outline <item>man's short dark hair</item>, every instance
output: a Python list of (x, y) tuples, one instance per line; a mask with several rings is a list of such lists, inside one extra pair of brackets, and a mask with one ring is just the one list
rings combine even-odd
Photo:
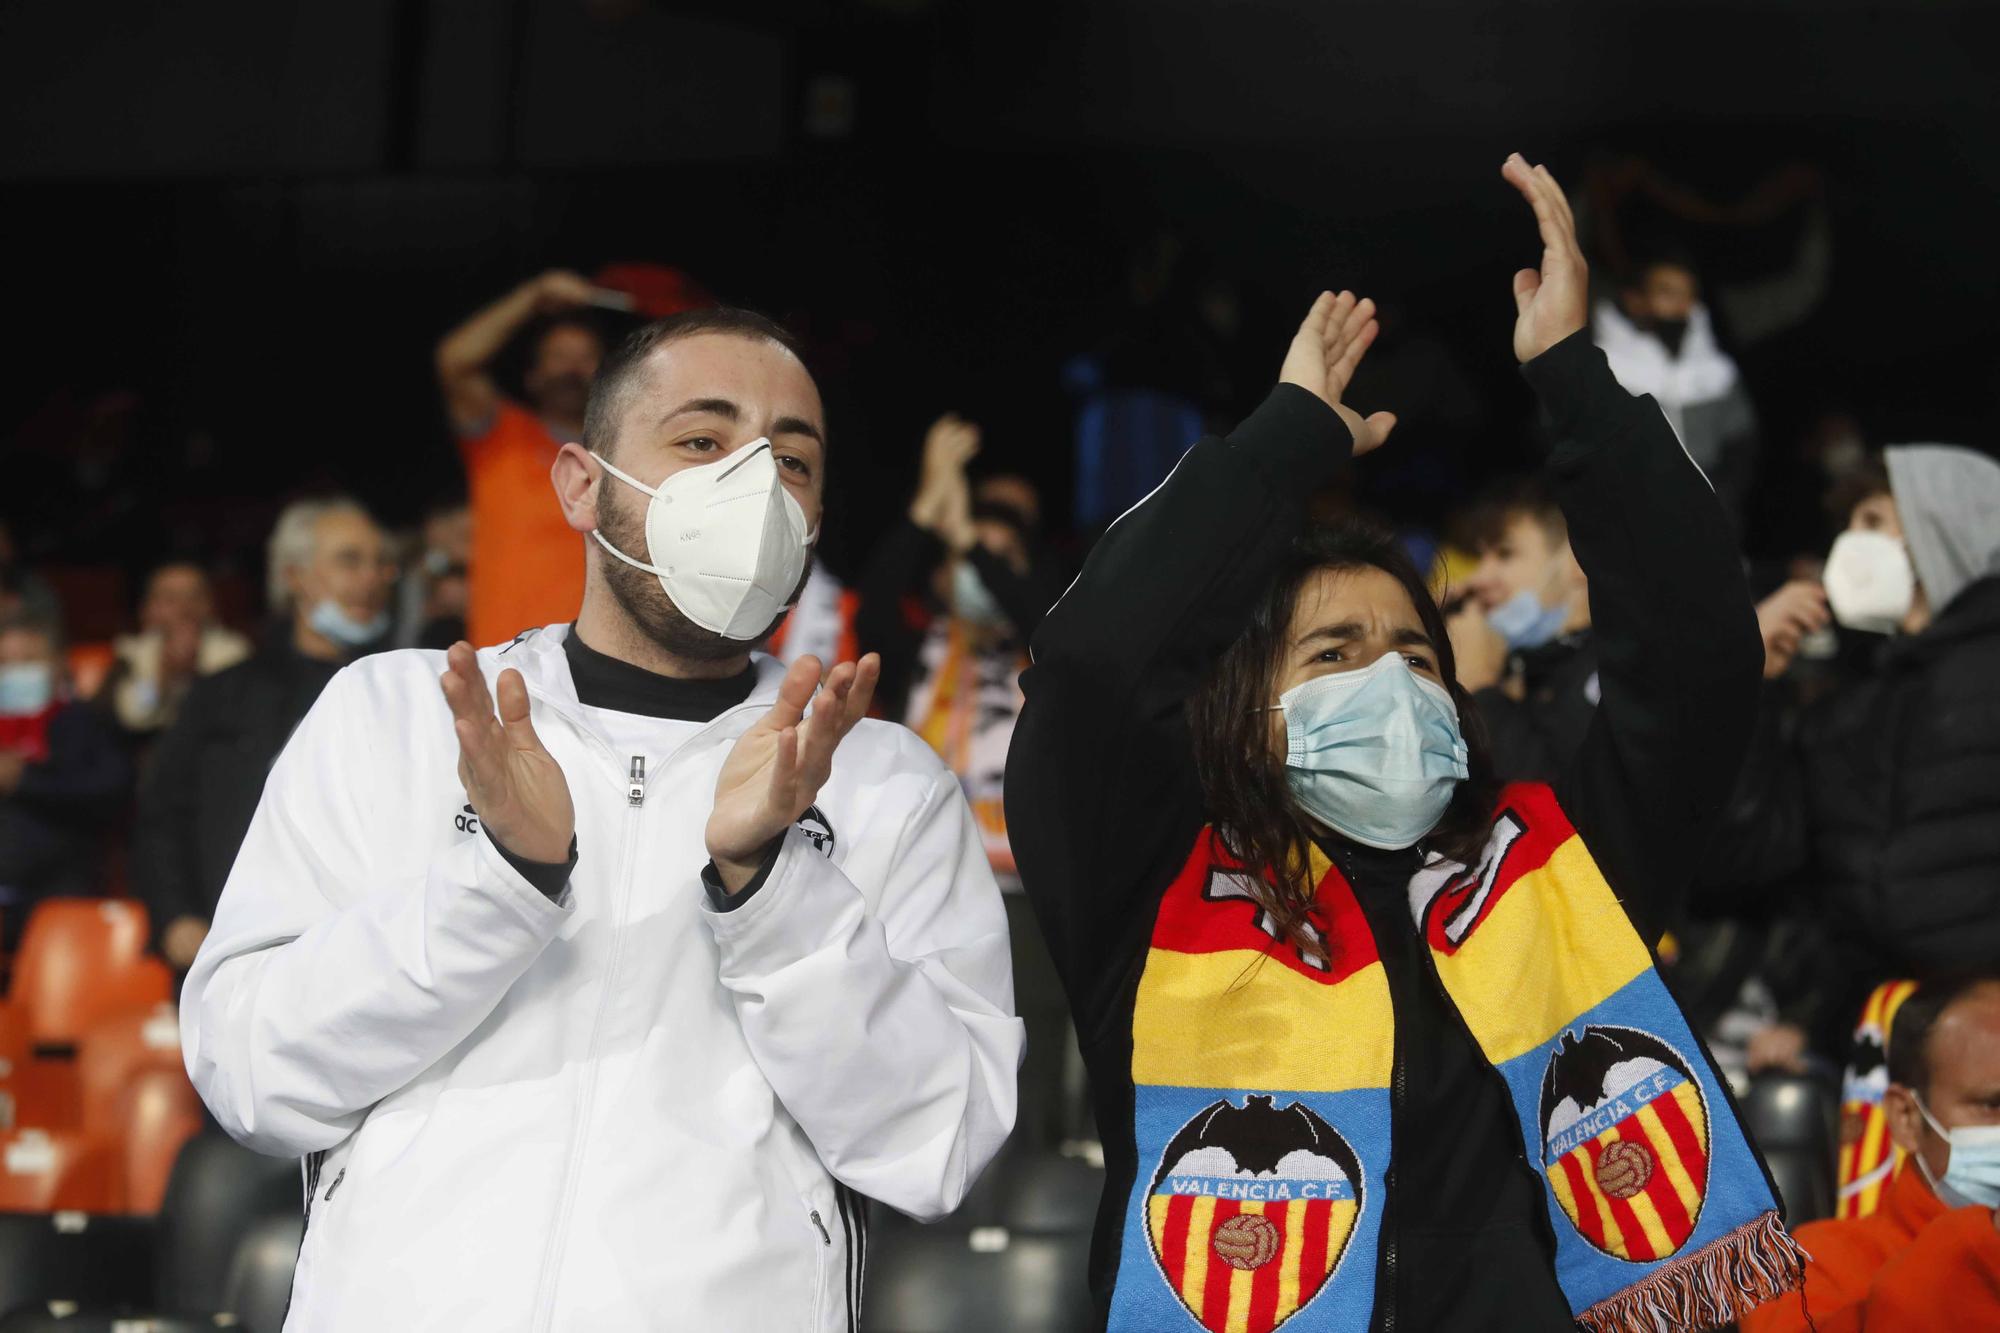
[(1567, 524), (1561, 509), (1548, 487), (1537, 477), (1531, 475), (1504, 479), (1488, 488), (1473, 505), (1465, 530), (1477, 550), (1482, 551), (1501, 542), (1515, 518), (1525, 517), (1534, 521), (1548, 536), (1553, 547), (1567, 540)]
[(2000, 985), (2000, 967), (1983, 967), (1956, 972), (1925, 981), (1898, 1007), (1889, 1038), (1886, 1062), (1890, 1080), (1928, 1097), (1932, 1070), (1928, 1044), (1937, 1023), (1947, 1009), (1976, 990), (1986, 985)]
[(737, 307), (715, 306), (681, 312), (641, 327), (625, 338), (602, 363), (591, 391), (584, 419), (583, 444), (594, 453), (607, 454), (614, 443), (635, 373), (657, 349), (690, 337), (715, 333), (771, 341), (803, 360), (801, 346), (786, 328), (761, 313)]

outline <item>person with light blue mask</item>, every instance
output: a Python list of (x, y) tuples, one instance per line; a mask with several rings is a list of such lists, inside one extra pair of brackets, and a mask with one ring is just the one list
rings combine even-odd
[(1588, 582), (1570, 544), (1567, 521), (1548, 486), (1535, 476), (1512, 478), (1493, 486), (1473, 510), (1473, 536), (1480, 560), (1465, 582), (1449, 620), (1461, 684), (1473, 695), (1487, 726), (1496, 773), (1508, 781), (1553, 781), (1587, 735), (1599, 698), (1598, 657), (1592, 637)]
[(1089, 1074), (1107, 1177), (1091, 1259), (1100, 1326), (1116, 1330), (1630, 1329), (1716, 1327), (1797, 1284), (1804, 1264), (1705, 1050), (1656, 972), (1650, 947), (1675, 916), (1755, 719), (1762, 650), (1725, 514), (1655, 402), (1624, 391), (1586, 332), (1587, 279), (1568, 204), (1549, 172), (1514, 156), (1502, 170), (1540, 224), (1541, 266), (1514, 274), (1514, 357), (1538, 401), (1550, 446), (1547, 479), (1593, 593), (1603, 692), (1588, 734), (1549, 782), (1500, 782), (1440, 602), (1389, 531), (1363, 519), (1329, 520), (1316, 502), (1357, 458), (1389, 443), (1394, 416), (1355, 410), (1345, 394), (1378, 329), (1373, 301), (1325, 292), (1297, 331), (1270, 396), (1229, 434), (1199, 440), (1149, 497), (1113, 524), (1035, 636), (1006, 779), (1008, 827), (1026, 891), (1063, 979)]
[(389, 646), (390, 608), (397, 572), (386, 535), (360, 503), (342, 496), (297, 501), (280, 514), (267, 547), (267, 599), (271, 617), (264, 640), (246, 661), (196, 681), (146, 767), (139, 794), (133, 863), (136, 891), (148, 902), (156, 948), (175, 969), (186, 969), (205, 936), (212, 911), (263, 790), (265, 775), (289, 736), (339, 669), (360, 656)]
[(1886, 1049), (1889, 1084), (1883, 1098), (1889, 1133), (1904, 1157), (1877, 1210), (1864, 1216), (1810, 1222), (1796, 1236), (1813, 1256), (1802, 1301), (1776, 1302), (1742, 1321), (1743, 1333), (1807, 1333), (1811, 1330), (2000, 1329), (2000, 964), (1985, 967), (1923, 982), (1897, 1009)]

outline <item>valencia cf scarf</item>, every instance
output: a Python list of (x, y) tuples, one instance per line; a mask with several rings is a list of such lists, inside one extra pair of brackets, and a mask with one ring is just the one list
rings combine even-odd
[[(1376, 944), (1349, 886), (1322, 856), (1308, 930), (1326, 947), (1314, 958), (1283, 942), (1251, 891), (1248, 873), (1207, 829), (1161, 904), (1133, 1012), (1133, 1068), (1138, 1169), (1128, 1202), (1110, 1328), (1260, 1333), (1279, 1328), (1362, 1333), (1372, 1316), (1391, 1141), (1393, 1011)], [(1504, 1081), (1557, 1238), (1553, 1273), (1580, 1327), (1596, 1333), (1712, 1328), (1802, 1283), (1805, 1255), (1783, 1230), (1769, 1184), (1702, 1049), (1653, 968), (1651, 955), (1546, 786), (1508, 786), (1477, 866), (1430, 858), (1408, 886), (1413, 926), (1427, 942), (1438, 980), (1486, 1058)]]

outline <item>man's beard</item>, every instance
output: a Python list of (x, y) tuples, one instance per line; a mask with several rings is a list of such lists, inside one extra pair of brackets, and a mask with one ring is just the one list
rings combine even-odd
[[(789, 605), (762, 631), (751, 639), (733, 639), (706, 629), (690, 620), (667, 594), (658, 576), (607, 554), (600, 563), (613, 598), (642, 633), (664, 651), (683, 660), (702, 662), (722, 661), (760, 649), (789, 614)], [(640, 514), (621, 512), (606, 501), (606, 492), (601, 490), (597, 505), (598, 529), (606, 541), (629, 556), (650, 555)], [(789, 602), (795, 603), (811, 574), (810, 560)]]

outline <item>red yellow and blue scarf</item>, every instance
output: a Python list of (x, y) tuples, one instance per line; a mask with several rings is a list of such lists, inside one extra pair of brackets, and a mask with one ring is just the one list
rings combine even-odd
[[(1392, 1153), (1390, 1107), (1395, 1020), (1376, 944), (1348, 884), (1321, 856), (1311, 926), (1327, 943), (1326, 964), (1281, 941), (1251, 895), (1245, 871), (1207, 830), (1161, 904), (1133, 1011), (1136, 1171), (1109, 1327), (1122, 1330), (1366, 1330), (1373, 1310), (1385, 1180)], [(1507, 787), (1477, 866), (1430, 859), (1409, 884), (1413, 923), (1426, 940), (1442, 986), (1510, 1092), (1530, 1161), (1541, 1171), (1556, 1238), (1555, 1276), (1580, 1326), (1597, 1333), (1713, 1327), (1802, 1282), (1804, 1255), (1783, 1231), (1768, 1183), (1703, 1052), (1653, 968), (1650, 954), (1548, 788), (1526, 784)]]

